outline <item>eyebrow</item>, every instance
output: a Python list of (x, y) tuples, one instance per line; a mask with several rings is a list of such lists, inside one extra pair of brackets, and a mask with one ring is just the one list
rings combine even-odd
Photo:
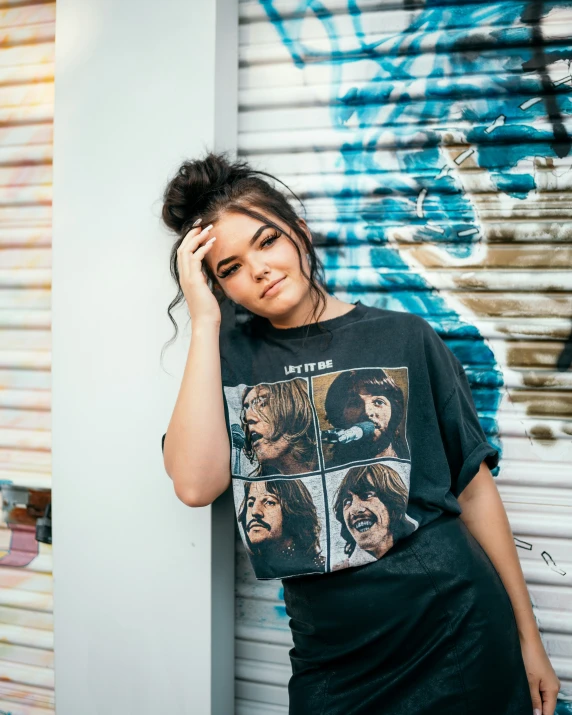
[[(256, 241), (264, 229), (272, 227), (270, 224), (265, 224), (259, 227), (259, 228), (252, 237), (249, 242), (249, 248)], [(218, 262), (216, 269), (217, 272), (225, 265), (237, 259), (239, 256), (234, 255), (226, 258)]]

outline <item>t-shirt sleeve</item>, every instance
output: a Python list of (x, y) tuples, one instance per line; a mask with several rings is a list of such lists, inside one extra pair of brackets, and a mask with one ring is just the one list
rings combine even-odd
[(499, 461), (499, 452), (488, 440), (479, 419), (467, 375), (462, 364), (445, 342), (427, 322), (424, 320), (424, 345), (439, 427), (451, 477), (451, 492), (457, 498), (479, 470), (481, 463), (484, 459), (491, 470), (497, 466)]
[(455, 375), (450, 393), (438, 416), (440, 429), (451, 475), (451, 491), (457, 498), (479, 470), (481, 462), (485, 461), (492, 471), (499, 463), (499, 454), (497, 449), (489, 443), (480, 422), (466, 373), (462, 367), (460, 372)]

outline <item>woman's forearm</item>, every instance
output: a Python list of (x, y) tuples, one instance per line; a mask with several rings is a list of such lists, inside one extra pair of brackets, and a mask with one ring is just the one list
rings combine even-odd
[(521, 567), (512, 532), (504, 506), (489, 468), (483, 461), (477, 474), (459, 495), (458, 500), (463, 512), (460, 517), (485, 551), (498, 572), (510, 598), (515, 615), (521, 641), (540, 641), (540, 636), (533, 612), (527, 587)]
[(164, 462), (167, 473), (173, 480), (175, 491), (179, 499), (190, 506), (204, 506), (213, 502), (230, 485), (230, 447), (224, 415), (219, 345), (219, 325), (211, 323), (193, 325), (188, 356), (178, 396), (166, 435), (164, 449)]

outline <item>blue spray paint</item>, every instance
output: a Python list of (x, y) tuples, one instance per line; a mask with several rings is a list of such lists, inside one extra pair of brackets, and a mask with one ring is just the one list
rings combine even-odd
[[(424, 278), (414, 275), (396, 252), (385, 247), (388, 232), (398, 226), (407, 226), (415, 242), (438, 241), (452, 257), (470, 257), (475, 244), (482, 239), (482, 227), (470, 200), (457, 180), (447, 172), (441, 148), (448, 132), (464, 133), (468, 145), (477, 146), (477, 164), (487, 171), (497, 191), (518, 199), (527, 197), (536, 187), (534, 174), (515, 170), (520, 160), (536, 156), (554, 156), (554, 135), (549, 124), (530, 126), (547, 115), (543, 101), (530, 102), (546, 89), (538, 70), (538, 50), (532, 45), (537, 26), (530, 21), (529, 2), (504, 2), (491, 5), (426, 0), (423, 7), (410, 14), (410, 24), (404, 32), (369, 41), (357, 1), (349, 0), (347, 7), (356, 41), (354, 50), (341, 51), (336, 17), (323, 4), (308, 0), (298, 3), (294, 18), (283, 19), (271, 0), (260, 0), (296, 66), (302, 69), (310, 62), (326, 63), (332, 68), (330, 122), (341, 131), (353, 120), (352, 141), (344, 144), (340, 152), (345, 178), (344, 191), (333, 198), (338, 208), (338, 223), (353, 221), (369, 226), (367, 243), (381, 244), (372, 255), (376, 265), (396, 269), (390, 275), (380, 273), (376, 285), (362, 285), (359, 271), (340, 272), (344, 259), (333, 245), (327, 251), (326, 272), (329, 290), (345, 290), (350, 298), (359, 297), (378, 306), (422, 314), (438, 330), (446, 315), (448, 337), (457, 330), (472, 341), (447, 341), (461, 362), (477, 363), (479, 375), (487, 375), (486, 382), (499, 387), (477, 394), (483, 425), (491, 439), (499, 434), (495, 417), (501, 398), (502, 372), (476, 329), (471, 330)], [(342, 93), (340, 89), (344, 64), (364, 60), (375, 62), (379, 70), (373, 78)], [(301, 41), (304, 16), (318, 17), (329, 40), (328, 50), (318, 52)], [(389, 131), (394, 135), (391, 148), (400, 172), (387, 172), (377, 163), (378, 139)], [(570, 85), (553, 87), (553, 101), (569, 123)], [(363, 198), (357, 183), (362, 176), (376, 177), (379, 183), (373, 197)], [(361, 242), (348, 222), (344, 235), (346, 245)], [(555, 1), (542, 3), (543, 16), (566, 3)], [(572, 57), (572, 47), (563, 45), (557, 49), (561, 58)], [(424, 191), (423, 216), (418, 215), (415, 198)], [(336, 235), (325, 235), (326, 242), (338, 243)], [(420, 54), (426, 54), (427, 61), (419, 63)]]

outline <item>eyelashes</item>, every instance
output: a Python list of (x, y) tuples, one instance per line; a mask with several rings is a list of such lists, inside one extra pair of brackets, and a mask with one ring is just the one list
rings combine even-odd
[[(269, 244), (272, 244), (282, 233), (276, 230), (274, 233), (267, 237), (261, 242), (260, 246), (264, 247)], [(234, 265), (225, 270), (220, 272), (220, 278), (224, 278), (233, 273), (236, 266), (236, 263)]]
[(266, 245), (268, 241), (273, 241), (273, 240), (278, 238), (281, 234), (279, 231), (275, 231), (274, 233), (269, 236), (261, 242), (261, 246), (265, 246)]

